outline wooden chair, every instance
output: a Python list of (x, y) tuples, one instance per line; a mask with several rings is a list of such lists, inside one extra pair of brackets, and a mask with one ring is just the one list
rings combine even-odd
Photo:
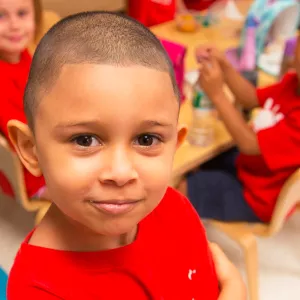
[(44, 199), (29, 199), (27, 194), (24, 180), (23, 175), (23, 168), (21, 163), (16, 153), (12, 151), (10, 146), (5, 138), (0, 134), (0, 170), (5, 176), (9, 181), (13, 191), (15, 198), (26, 211), (32, 212), (36, 212), (36, 223), (39, 223), (47, 211), (51, 204), (50, 202)]
[(256, 236), (270, 237), (276, 234), (282, 227), (289, 212), (296, 207), (297, 203), (300, 202), (300, 168), (290, 177), (284, 185), (281, 191), (277, 201), (271, 221), (269, 224), (252, 223), (238, 222), (228, 223), (210, 220), (208, 224), (212, 224), (216, 228), (222, 231), (241, 246), (245, 254), (246, 270), (249, 290), (250, 300), (259, 300), (258, 275), (258, 260)]

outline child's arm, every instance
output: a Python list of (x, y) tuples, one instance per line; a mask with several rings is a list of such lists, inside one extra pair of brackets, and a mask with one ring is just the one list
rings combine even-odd
[(197, 58), (200, 63), (212, 57), (216, 59), (220, 65), (222, 70), (224, 74), (224, 78), (226, 83), (236, 98), (237, 102), (241, 104), (244, 108), (248, 109), (252, 109), (260, 105), (257, 98), (256, 91), (255, 87), (247, 80), (240, 75), (232, 66), (228, 61), (223, 53), (213, 47), (206, 46), (202, 46), (197, 48), (196, 53)]
[(199, 83), (207, 95), (214, 104), (225, 125), (232, 136), (241, 152), (248, 155), (256, 155), (260, 154), (260, 150), (256, 134), (245, 121), (240, 113), (227, 98), (223, 91), (223, 83), (224, 85), (223, 73), (217, 60), (213, 57), (209, 57), (208, 59), (202, 62), (201, 74), (199, 78)]
[(246, 300), (247, 297), (245, 285), (241, 277), (241, 276), (236, 268), (229, 260), (222, 251), (216, 244), (210, 244), (210, 248), (212, 253), (213, 259), (215, 266), (219, 282), (221, 288), (221, 292), (218, 300)]
[(176, 0), (176, 11), (180, 13), (184, 13), (188, 12), (188, 10), (184, 2), (184, 0)]

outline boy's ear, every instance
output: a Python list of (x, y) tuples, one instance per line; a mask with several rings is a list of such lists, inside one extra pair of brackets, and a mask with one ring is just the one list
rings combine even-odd
[(36, 152), (36, 147), (35, 140), (33, 134), (28, 125), (16, 120), (10, 120), (7, 125), (10, 139), (20, 159), (23, 164), (31, 174), (38, 177), (42, 175), (41, 170), (39, 166), (37, 157)]
[(180, 124), (178, 125), (177, 136), (177, 143), (176, 148), (178, 149), (182, 144), (185, 140), (187, 135), (187, 126), (184, 124)]

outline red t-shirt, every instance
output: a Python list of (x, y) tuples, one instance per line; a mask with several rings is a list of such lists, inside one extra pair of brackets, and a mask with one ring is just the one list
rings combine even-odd
[[(245, 198), (256, 214), (263, 221), (269, 223), (280, 191), (288, 177), (300, 167), (300, 97), (297, 93), (298, 83), (298, 79), (296, 73), (288, 73), (280, 82), (272, 86), (257, 90), (257, 96), (261, 107), (270, 105), (259, 114), (254, 121), (258, 129), (256, 130), (261, 154), (256, 156), (240, 155), (237, 161), (237, 166), (238, 176), (244, 187), (244, 194)], [(278, 114), (282, 116), (276, 120), (275, 115), (272, 111), (275, 105), (278, 105)]]
[(185, 4), (188, 9), (195, 10), (204, 10), (208, 8), (214, 3), (218, 1), (219, 0), (184, 0)]
[[(176, 12), (176, 0), (128, 0), (128, 14), (132, 17), (136, 19), (143, 24), (148, 27), (156, 25), (173, 20), (175, 16)], [(197, 10), (205, 10), (215, 2), (218, 0), (184, 0), (185, 4), (188, 9)]]
[(98, 299), (135, 299), (172, 300), (176, 299), (187, 300), (195, 299), (216, 300), (219, 294), (218, 282), (204, 229), (197, 214), (188, 200), (170, 187), (161, 202), (145, 219), (140, 222), (137, 238), (132, 244), (119, 248), (105, 251), (93, 252), (81, 252), (61, 251), (29, 245), (28, 241), (32, 233), (24, 241), (18, 253), (8, 281), (8, 300), (28, 299), (33, 300), (47, 300), (62, 299), (67, 300)]
[(146, 26), (152, 26), (169, 21), (173, 20), (175, 16), (176, 8), (176, 0), (128, 0), (128, 14)]
[[(1, 99), (0, 122), (0, 130), (9, 141), (7, 126), (8, 121), (12, 119), (16, 119), (25, 123), (27, 123), (23, 107), (23, 97), (27, 80), (28, 78), (31, 62), (31, 57), (28, 51), (23, 51), (20, 62), (16, 64), (11, 64), (4, 61), (0, 60), (0, 87)], [(31, 198), (45, 183), (43, 177), (35, 177), (32, 175), (24, 168), (24, 177), (28, 194)], [(0, 184), (5, 191), (11, 190), (6, 185), (8, 183), (1, 179)]]

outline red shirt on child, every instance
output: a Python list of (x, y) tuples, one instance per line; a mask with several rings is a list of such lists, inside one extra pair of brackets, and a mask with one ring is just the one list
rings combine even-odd
[(207, 9), (214, 3), (218, 1), (219, 0), (184, 0), (186, 7), (191, 10), (197, 10), (199, 11)]
[[(128, 0), (128, 14), (132, 17), (136, 19), (143, 24), (148, 27), (152, 26), (173, 20), (175, 16), (176, 12), (176, 0)], [(202, 10), (206, 9), (217, 0), (185, 0), (184, 2), (188, 9), (198, 10)]]
[(117, 249), (95, 252), (83, 252), (61, 251), (39, 247), (28, 244), (31, 234), (27, 237), (18, 253), (9, 278), (8, 287), (8, 300), (15, 300), (24, 299), (37, 300), (63, 299), (67, 300), (98, 299), (140, 299), (190, 300), (194, 299), (217, 300), (219, 293), (218, 282), (204, 229), (197, 214), (188, 200), (170, 187), (161, 202), (145, 219), (140, 222), (137, 238), (132, 244)]
[(169, 21), (173, 20), (175, 16), (176, 8), (176, 0), (128, 0), (128, 14), (132, 17), (136, 19), (144, 25), (148, 27), (152, 26)]
[[(23, 107), (23, 97), (29, 73), (31, 62), (31, 57), (27, 50), (21, 54), (21, 59), (19, 63), (13, 64), (0, 60), (0, 81), (1, 99), (0, 122), (0, 131), (9, 141), (7, 126), (8, 120), (15, 119), (27, 123)], [(24, 176), (27, 192), (31, 198), (45, 183), (43, 177), (35, 177), (24, 168)], [(5, 180), (1, 180), (0, 184), (5, 192), (6, 190), (9, 194), (12, 189), (6, 186), (8, 182)], [(1, 175), (1, 179), (3, 179), (3, 175)]]
[[(261, 107), (267, 106), (267, 99), (271, 107), (270, 109), (266, 108), (260, 113), (254, 121), (260, 129), (256, 131), (261, 153), (261, 155), (253, 156), (245, 155), (241, 154), (237, 161), (237, 166), (238, 176), (244, 187), (244, 195), (246, 200), (260, 219), (265, 222), (269, 222), (270, 220), (280, 191), (288, 177), (300, 167), (300, 96), (296, 93), (299, 85), (297, 75), (293, 73), (288, 73), (281, 82), (272, 86), (257, 90), (257, 96)], [(282, 114), (282, 118), (274, 119), (275, 114), (271, 109), (278, 105), (278, 113)]]

